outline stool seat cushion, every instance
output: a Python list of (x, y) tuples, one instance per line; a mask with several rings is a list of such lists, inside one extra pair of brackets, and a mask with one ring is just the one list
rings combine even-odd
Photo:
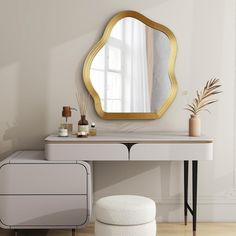
[(111, 225), (100, 223), (102, 222), (95, 221), (95, 235), (98, 236), (156, 236), (156, 222), (154, 219), (153, 221), (145, 224), (136, 225), (126, 226)]
[(116, 195), (114, 196), (110, 196), (99, 199), (96, 203), (95, 210), (96, 220), (106, 224), (117, 225), (135, 225), (144, 224), (155, 220), (156, 212), (156, 206), (154, 201), (148, 198), (140, 196), (132, 195)]

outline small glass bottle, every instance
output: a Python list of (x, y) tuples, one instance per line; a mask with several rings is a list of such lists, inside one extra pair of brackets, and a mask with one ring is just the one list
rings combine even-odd
[(92, 123), (89, 131), (89, 135), (92, 136), (96, 136), (96, 128), (95, 123)]
[(89, 134), (89, 125), (87, 119), (86, 121), (86, 117), (85, 115), (81, 115), (81, 118), (78, 123), (78, 132), (86, 132), (86, 134)]

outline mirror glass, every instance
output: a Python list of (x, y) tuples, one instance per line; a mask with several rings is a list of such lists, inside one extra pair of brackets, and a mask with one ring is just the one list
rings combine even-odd
[(154, 112), (160, 109), (170, 94), (171, 85), (168, 73), (168, 60), (170, 52), (170, 43), (168, 37), (162, 32), (151, 28), (135, 18), (129, 17), (125, 17), (116, 23), (106, 44), (103, 46), (95, 57), (91, 65), (90, 76), (92, 83), (101, 100), (102, 109), (106, 112)]

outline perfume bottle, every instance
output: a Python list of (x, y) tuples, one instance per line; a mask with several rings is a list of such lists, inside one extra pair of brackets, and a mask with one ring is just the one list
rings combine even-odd
[(96, 127), (95, 123), (92, 123), (89, 131), (89, 135), (92, 136), (96, 136), (97, 131), (96, 133)]
[(81, 118), (78, 123), (78, 132), (85, 132), (88, 136), (89, 132), (89, 124), (87, 120), (86, 121), (86, 117), (85, 115), (81, 115)]

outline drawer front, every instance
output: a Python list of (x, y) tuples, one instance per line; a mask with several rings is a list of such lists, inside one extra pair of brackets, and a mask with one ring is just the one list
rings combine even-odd
[(128, 150), (126, 146), (122, 144), (82, 144), (64, 143), (60, 144), (54, 143), (48, 143), (46, 144), (45, 145), (45, 149), (46, 159), (51, 161), (56, 160), (64, 161), (65, 160), (81, 160), (92, 161), (101, 160), (105, 161), (120, 160), (128, 160)]
[(158, 144), (152, 143), (154, 144), (137, 144), (133, 145), (130, 151), (130, 160), (185, 160), (212, 160), (213, 158), (213, 144), (211, 143), (156, 143)]
[(88, 182), (87, 170), (84, 165), (80, 164), (54, 164), (9, 164), (3, 165), (0, 169), (0, 194), (87, 194), (87, 180)]
[(40, 196), (0, 196), (0, 218), (2, 226), (6, 228), (10, 227), (23, 226), (28, 226), (33, 228), (39, 226), (43, 226), (44, 228), (48, 228), (58, 226), (81, 226), (85, 224), (88, 220), (87, 201), (87, 195), (81, 196), (77, 195), (71, 196), (58, 196), (42, 195)]

